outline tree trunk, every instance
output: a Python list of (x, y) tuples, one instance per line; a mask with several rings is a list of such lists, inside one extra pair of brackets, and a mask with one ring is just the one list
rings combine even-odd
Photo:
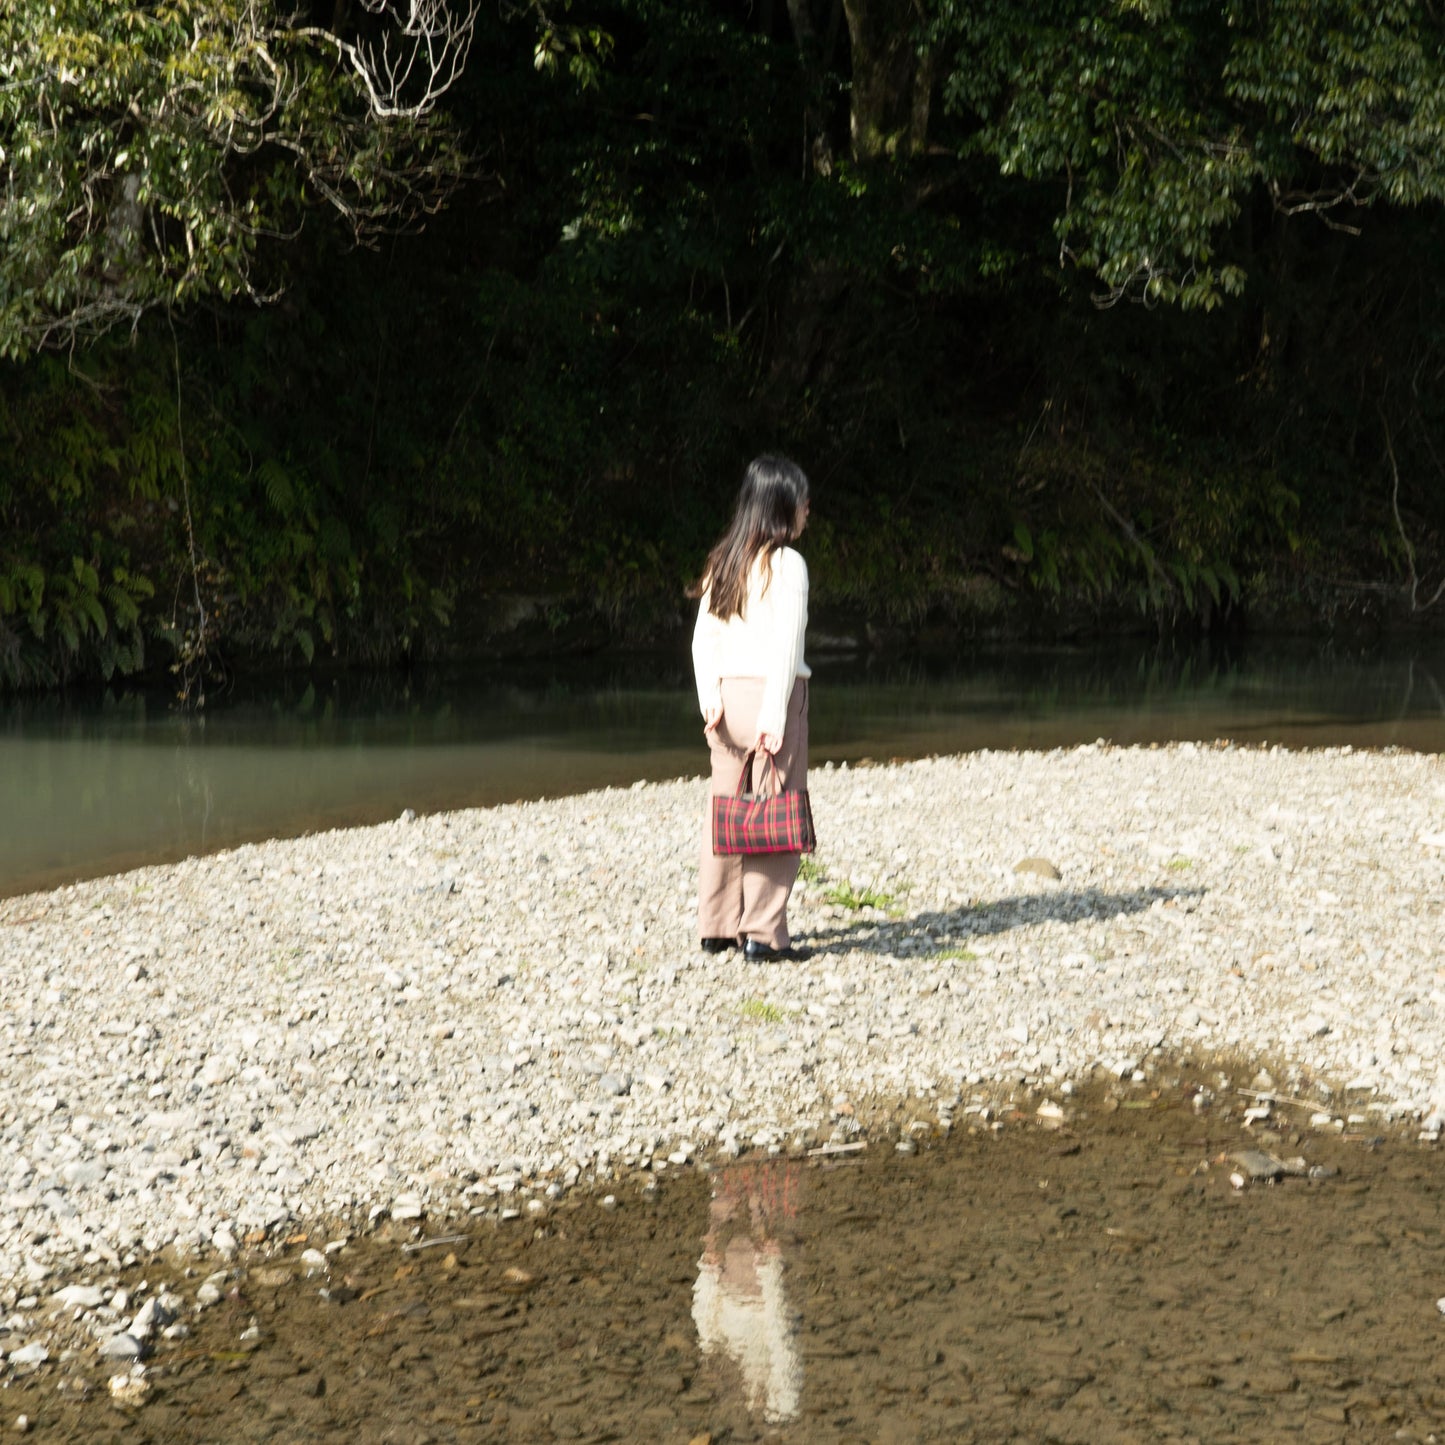
[(932, 53), (920, 47), (918, 31), (924, 17), (919, 0), (843, 0), (851, 44), (851, 139), (854, 160), (862, 164), (920, 154), (926, 144), (934, 74)]
[[(806, 78), (811, 84), (832, 68), (832, 46), (840, 16), (849, 29), (851, 90), (850, 119), (852, 158), (859, 165), (884, 167), (922, 153), (926, 144), (935, 68), (933, 54), (920, 46), (920, 33), (925, 20), (924, 0), (788, 0), (789, 19)], [(807, 392), (818, 397), (829, 388), (834, 359), (840, 354), (839, 331), (848, 325), (845, 315), (850, 278), (847, 266), (795, 257), (789, 284), (773, 317), (773, 344), (764, 404), (782, 414)], [(825, 179), (833, 169), (833, 147), (822, 117), (808, 112), (811, 152), (804, 165)]]

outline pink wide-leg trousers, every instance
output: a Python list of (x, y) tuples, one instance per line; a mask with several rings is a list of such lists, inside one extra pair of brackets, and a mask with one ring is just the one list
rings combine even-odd
[[(754, 678), (723, 678), (722, 683), (723, 717), (719, 727), (708, 734), (711, 756), (710, 797), (704, 822), (699, 875), (698, 938), (751, 938), (771, 948), (785, 948), (791, 943), (785, 909), (799, 869), (801, 854), (714, 855), (711, 842), (711, 796), (736, 793), (747, 751), (755, 740), (764, 682)], [(808, 729), (808, 680), (797, 679), (790, 698), (782, 745), (775, 761), (783, 788), (807, 787)], [(755, 785), (762, 758), (754, 766)]]

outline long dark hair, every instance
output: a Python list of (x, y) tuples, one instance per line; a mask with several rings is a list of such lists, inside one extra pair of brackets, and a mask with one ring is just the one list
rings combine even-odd
[(754, 459), (746, 469), (730, 525), (709, 554), (702, 578), (687, 590), (690, 597), (699, 597), (710, 588), (710, 612), (724, 620), (744, 613), (748, 577), (756, 559), (762, 554), (766, 571), (765, 584), (770, 579), (771, 553), (797, 538), (802, 510), (809, 499), (809, 482), (804, 472), (793, 462), (779, 455), (765, 454)]

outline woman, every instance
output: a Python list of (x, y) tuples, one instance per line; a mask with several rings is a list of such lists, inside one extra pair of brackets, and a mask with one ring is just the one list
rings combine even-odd
[[(703, 578), (689, 593), (701, 599), (692, 645), (697, 691), (711, 753), (711, 795), (735, 794), (747, 753), (758, 749), (756, 771), (772, 756), (782, 788), (806, 788), (809, 669), (803, 657), (809, 578), (804, 560), (789, 544), (800, 536), (809, 514), (809, 485), (803, 470), (781, 456), (763, 455), (749, 463), (730, 526), (710, 552)], [(799, 853), (719, 856), (711, 850), (710, 822), (705, 823), (699, 881), (699, 933), (703, 949), (714, 954), (737, 945), (753, 961), (807, 956), (791, 947), (785, 908), (799, 868)]]

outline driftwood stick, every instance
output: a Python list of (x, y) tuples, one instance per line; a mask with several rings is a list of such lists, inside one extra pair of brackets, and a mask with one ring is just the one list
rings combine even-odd
[(1244, 1088), (1237, 1088), (1236, 1092), (1240, 1095), (1269, 1103), (1286, 1104), (1319, 1112), (1326, 1111), (1326, 1106), (1319, 1103), (1298, 1099), (1267, 1091), (1262, 1092)]
[(453, 1235), (436, 1237), (412, 1243), (405, 1243), (400, 1247), (404, 1253), (415, 1253), (431, 1248), (469, 1242), (476, 1236), (469, 1234), (457, 1234)]

